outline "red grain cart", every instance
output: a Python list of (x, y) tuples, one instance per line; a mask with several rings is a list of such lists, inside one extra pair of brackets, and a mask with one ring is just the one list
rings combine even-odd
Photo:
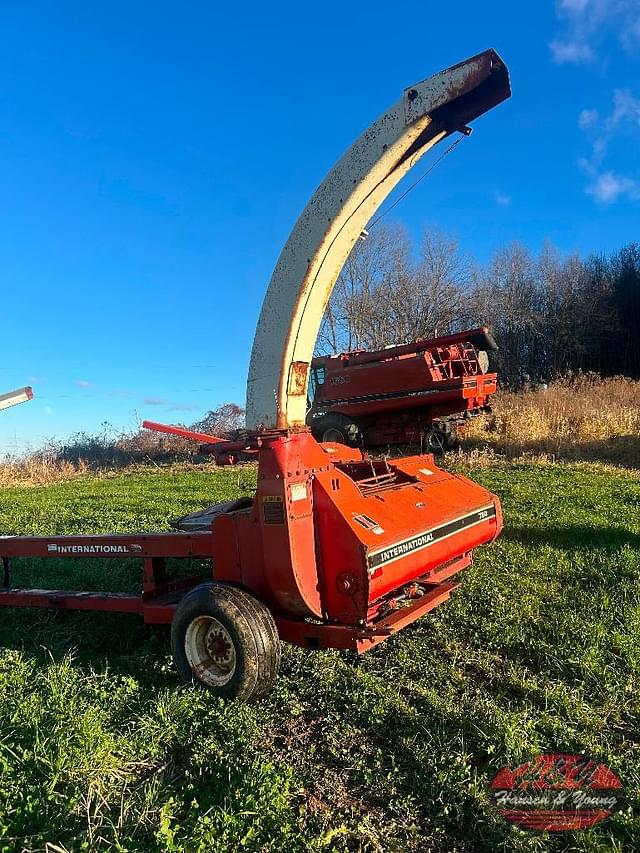
[(452, 449), (457, 442), (457, 430), (469, 418), (490, 410), (489, 397), (497, 391), (497, 374), (488, 372), (488, 352), (498, 349), (486, 326), (439, 338), (425, 339), (376, 351), (356, 351), (313, 359), (310, 388), (311, 406), (307, 422), (318, 441), (333, 441), (355, 446), (371, 447), (404, 444), (422, 445), (434, 452)]

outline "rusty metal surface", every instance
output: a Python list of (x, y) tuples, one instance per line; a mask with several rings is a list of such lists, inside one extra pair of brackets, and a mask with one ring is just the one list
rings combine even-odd
[(379, 644), (392, 635), (423, 616), (448, 599), (452, 592), (460, 586), (456, 583), (442, 582), (435, 584), (426, 584), (424, 593), (408, 606), (393, 610), (378, 620), (361, 626), (313, 623), (276, 616), (275, 619), (281, 639), (304, 647), (350, 649), (363, 653)]
[(0, 606), (49, 608), (83, 610), (91, 610), (136, 613), (142, 613), (143, 609), (142, 598), (138, 595), (124, 593), (106, 592), (93, 592), (61, 590), (9, 588), (5, 590), (0, 588)]
[(306, 395), (309, 366), (308, 362), (295, 361), (291, 363), (289, 378), (289, 385), (288, 392), (289, 396)]
[(363, 133), (336, 164), (314, 194), (295, 225), (277, 263), (263, 305), (254, 341), (247, 384), (247, 425), (250, 429), (294, 427), (305, 423), (306, 393), (301, 392), (299, 384), (289, 382), (293, 362), (310, 365), (320, 322), (331, 292), (349, 253), (367, 223), (391, 190), (431, 147), (511, 95), (507, 69), (494, 50), (488, 50), (405, 90), (401, 98)]

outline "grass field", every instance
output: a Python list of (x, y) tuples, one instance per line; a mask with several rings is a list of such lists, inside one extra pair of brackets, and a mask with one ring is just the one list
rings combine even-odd
[[(637, 694), (640, 663), (640, 479), (634, 472), (594, 466), (502, 463), (475, 470), (471, 474), (502, 497), (507, 527), (499, 542), (478, 551), (476, 561), (450, 602), (355, 663), (339, 652), (312, 653), (285, 646), (282, 673), (274, 694), (255, 706), (224, 705), (198, 690), (178, 686), (170, 659), (167, 632), (120, 615), (58, 614), (48, 611), (3, 611), (0, 626), (0, 850), (5, 851), (340, 851), (529, 851), (556, 850), (623, 851), (640, 849), (640, 701)], [(168, 517), (250, 489), (255, 474), (250, 468), (136, 471), (37, 486), (0, 487), (0, 532), (32, 534), (165, 529)], [(629, 807), (591, 831), (552, 837), (529, 835), (504, 823), (489, 807), (486, 783), (499, 768), (543, 751), (585, 752), (607, 763), (624, 781)], [(136, 589), (139, 570), (123, 561), (24, 563), (15, 565), (14, 583), (89, 588)]]

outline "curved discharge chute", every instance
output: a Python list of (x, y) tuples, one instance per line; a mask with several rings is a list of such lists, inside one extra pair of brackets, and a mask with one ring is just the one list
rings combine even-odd
[(488, 50), (406, 89), (400, 100), (366, 130), (334, 166), (305, 207), (279, 257), (264, 300), (254, 340), (247, 383), (247, 428), (252, 429), (285, 429), (305, 424), (309, 367), (322, 317), (334, 286), (351, 249), (376, 210), (399, 181), (431, 147), (456, 131), (466, 130), (467, 124), (511, 95), (507, 68), (495, 51)]
[(33, 398), (33, 392), (31, 386), (27, 386), (13, 391), (0, 394), (0, 410), (12, 407), (21, 403), (27, 402)]

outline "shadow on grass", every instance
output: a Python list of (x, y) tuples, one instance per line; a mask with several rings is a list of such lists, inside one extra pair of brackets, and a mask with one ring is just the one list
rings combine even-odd
[(582, 525), (571, 525), (567, 526), (531, 527), (506, 527), (501, 535), (503, 539), (520, 543), (526, 546), (549, 546), (567, 550), (590, 549), (594, 548), (615, 550), (626, 545), (636, 548), (640, 548), (640, 536), (627, 528), (621, 527), (590, 527)]
[[(100, 611), (87, 611), (59, 608), (8, 608), (0, 608), (0, 649), (14, 649), (32, 657), (44, 665), (70, 654), (77, 665), (98, 672), (108, 671), (118, 675), (131, 675), (143, 685), (158, 684), (158, 688), (179, 685), (178, 677), (171, 665), (170, 626), (145, 624), (140, 615)], [(51, 589), (126, 592), (140, 593), (141, 563), (134, 559), (111, 560), (96, 558), (91, 560), (21, 559), (11, 560), (11, 585), (20, 588), (46, 587)], [(203, 573), (202, 564), (196, 558), (167, 561), (167, 569), (172, 580)]]
[[(388, 821), (393, 841), (386, 849), (417, 853), (429, 849), (438, 851), (453, 850), (461, 852), (524, 849), (512, 845), (516, 831), (496, 815), (480, 790), (507, 761), (509, 733), (500, 718), (493, 719), (487, 703), (475, 716), (466, 708), (456, 709), (444, 694), (442, 698), (430, 686), (399, 678), (388, 691), (365, 671), (364, 678), (371, 683), (370, 691), (357, 684), (357, 676), (345, 681), (343, 690), (334, 690), (327, 710), (322, 705), (328, 698), (321, 696), (318, 707), (307, 719), (314, 763), (299, 767), (307, 791), (318, 797), (326, 809), (338, 812), (348, 803), (353, 810)], [(297, 698), (313, 707), (314, 698), (304, 686)], [(408, 818), (402, 806), (405, 797), (411, 804)], [(299, 753), (291, 756), (292, 766), (302, 760)], [(564, 849), (549, 841), (545, 849)], [(425, 845), (426, 838), (438, 839), (432, 846)], [(475, 683), (475, 673), (469, 671), (466, 676)], [(489, 696), (500, 688), (487, 686)], [(363, 783), (371, 772), (374, 783)], [(528, 745), (534, 755), (537, 751), (533, 742)], [(380, 648), (371, 654), (384, 655)]]
[(169, 627), (144, 624), (139, 616), (99, 612), (86, 612), (45, 609), (18, 609), (6, 608), (0, 626), (0, 649), (12, 649), (18, 651), (37, 662), (38, 666), (48, 666), (52, 659), (58, 661), (70, 655), (75, 665), (86, 671), (133, 677), (149, 691), (156, 693), (168, 687), (178, 687), (179, 681), (171, 662), (170, 635)]

